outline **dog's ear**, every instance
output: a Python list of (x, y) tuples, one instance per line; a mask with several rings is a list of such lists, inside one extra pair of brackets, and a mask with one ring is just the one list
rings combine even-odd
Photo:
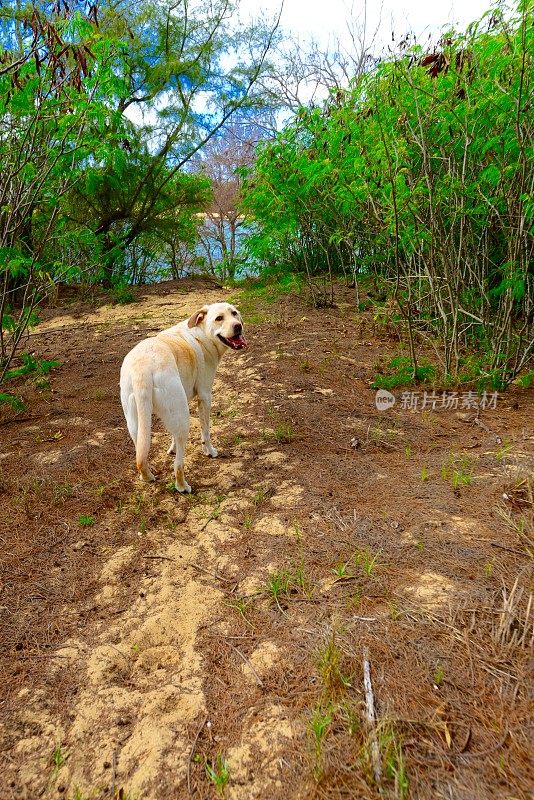
[(188, 320), (188, 327), (192, 328), (200, 324), (204, 318), (208, 311), (208, 306), (206, 305), (199, 310), (194, 313)]

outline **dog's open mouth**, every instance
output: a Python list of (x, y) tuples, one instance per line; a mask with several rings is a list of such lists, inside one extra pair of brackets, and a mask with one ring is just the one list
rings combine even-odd
[(242, 334), (233, 337), (227, 338), (218, 333), (218, 338), (227, 346), (233, 349), (238, 350), (247, 348), (248, 344), (245, 338)]

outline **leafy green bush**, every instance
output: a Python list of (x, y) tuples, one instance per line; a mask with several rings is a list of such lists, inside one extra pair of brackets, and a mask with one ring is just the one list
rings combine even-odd
[(25, 406), (21, 399), (13, 394), (9, 393), (0, 392), (0, 405), (8, 405), (13, 411), (18, 412), (25, 410)]
[(534, 356), (534, 282), (531, 269), (534, 255), (532, 174), (534, 125), (529, 103), (532, 90), (531, 58), (534, 47), (533, 0), (522, 0), (513, 19), (494, 8), (462, 33), (449, 32), (431, 53), (416, 45), (399, 57), (380, 62), (346, 91), (337, 91), (322, 108), (303, 108), (274, 140), (261, 145), (254, 169), (245, 180), (244, 208), (256, 225), (248, 243), (250, 253), (266, 274), (277, 263), (279, 271), (304, 278), (316, 306), (332, 300), (335, 279), (344, 275), (357, 285), (363, 276), (375, 275), (397, 306), (401, 331), (409, 345), (413, 371), (417, 373), (418, 343), (433, 341), (443, 374), (458, 379), (464, 352), (484, 350), (489, 357), (484, 369), (493, 385), (505, 385), (529, 366)]
[(135, 298), (135, 294), (130, 286), (123, 284), (118, 284), (108, 291), (112, 303), (114, 304), (125, 305), (134, 302)]
[(529, 388), (534, 382), (534, 371), (530, 371), (524, 375), (519, 377), (516, 381), (522, 388)]
[(30, 353), (21, 353), (19, 357), (22, 365), (19, 367), (8, 370), (4, 378), (7, 380), (27, 375), (35, 372), (40, 375), (44, 375), (53, 369), (61, 365), (61, 362), (54, 360), (41, 360), (37, 359)]
[(491, 367), (492, 358), (490, 354), (487, 353), (483, 354), (475, 354), (465, 357), (461, 357), (459, 361), (458, 383), (463, 384), (472, 384), (478, 392), (482, 392), (487, 389), (498, 390), (505, 388), (506, 383), (503, 377), (502, 370), (498, 367)]
[(390, 390), (397, 387), (412, 384), (414, 381), (420, 383), (430, 383), (435, 379), (436, 369), (432, 364), (426, 363), (420, 363), (417, 367), (414, 374), (413, 366), (409, 358), (402, 356), (397, 356), (390, 361), (387, 366), (387, 373), (377, 374), (374, 381), (370, 384), (371, 388), (384, 389)]

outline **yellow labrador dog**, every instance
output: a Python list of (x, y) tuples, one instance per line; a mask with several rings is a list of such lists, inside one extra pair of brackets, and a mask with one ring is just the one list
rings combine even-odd
[(136, 466), (142, 480), (151, 481), (155, 479), (148, 465), (148, 457), (151, 440), (151, 418), (153, 412), (160, 418), (173, 438), (168, 453), (175, 453), (175, 486), (179, 492), (192, 492), (184, 476), (184, 454), (189, 432), (189, 400), (198, 396), (202, 452), (214, 458), (219, 454), (210, 441), (210, 413), (213, 381), (219, 361), (226, 349), (240, 350), (247, 347), (240, 313), (233, 305), (223, 302), (203, 306), (188, 319), (137, 344), (127, 355), (122, 363), (120, 380), (121, 400), (129, 432), (136, 449)]

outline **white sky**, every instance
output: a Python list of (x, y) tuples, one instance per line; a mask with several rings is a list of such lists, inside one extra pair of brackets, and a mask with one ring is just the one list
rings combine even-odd
[[(366, 45), (373, 41), (370, 51), (372, 55), (380, 55), (385, 48), (393, 47), (401, 41), (408, 32), (414, 33), (418, 42), (423, 45), (429, 36), (435, 41), (444, 27), (451, 26), (462, 29), (478, 18), (492, 6), (492, 0), (374, 0), (368, 0), (366, 14)], [(351, 23), (354, 32), (363, 27), (365, 0), (284, 0), (281, 22), (281, 31), (299, 38), (302, 44), (312, 38), (325, 48), (339, 38), (342, 48), (349, 51), (353, 50), (348, 27)], [(263, 14), (271, 19), (277, 17), (282, 0), (240, 0), (238, 13), (241, 20), (256, 19)], [(131, 105), (126, 114), (135, 122), (141, 122), (140, 110)], [(196, 101), (197, 110), (204, 110), (202, 97)], [(149, 121), (151, 115), (150, 111), (145, 121)], [(396, 40), (392, 43), (392, 30)]]
[[(491, 7), (491, 0), (382, 0), (369, 0), (367, 4), (367, 40), (378, 28), (376, 53), (390, 43), (392, 29), (398, 43), (408, 31), (414, 32), (420, 44), (431, 34), (433, 38), (445, 26), (453, 24), (460, 29), (479, 17)], [(347, 20), (363, 20), (365, 0), (289, 0), (285, 0), (281, 20), (282, 28), (299, 36), (302, 40), (313, 37), (322, 44), (326, 44), (329, 38), (337, 37), (348, 43)], [(242, 0), (240, 5), (242, 16), (257, 16), (261, 11), (274, 16), (280, 8), (281, 0)]]

